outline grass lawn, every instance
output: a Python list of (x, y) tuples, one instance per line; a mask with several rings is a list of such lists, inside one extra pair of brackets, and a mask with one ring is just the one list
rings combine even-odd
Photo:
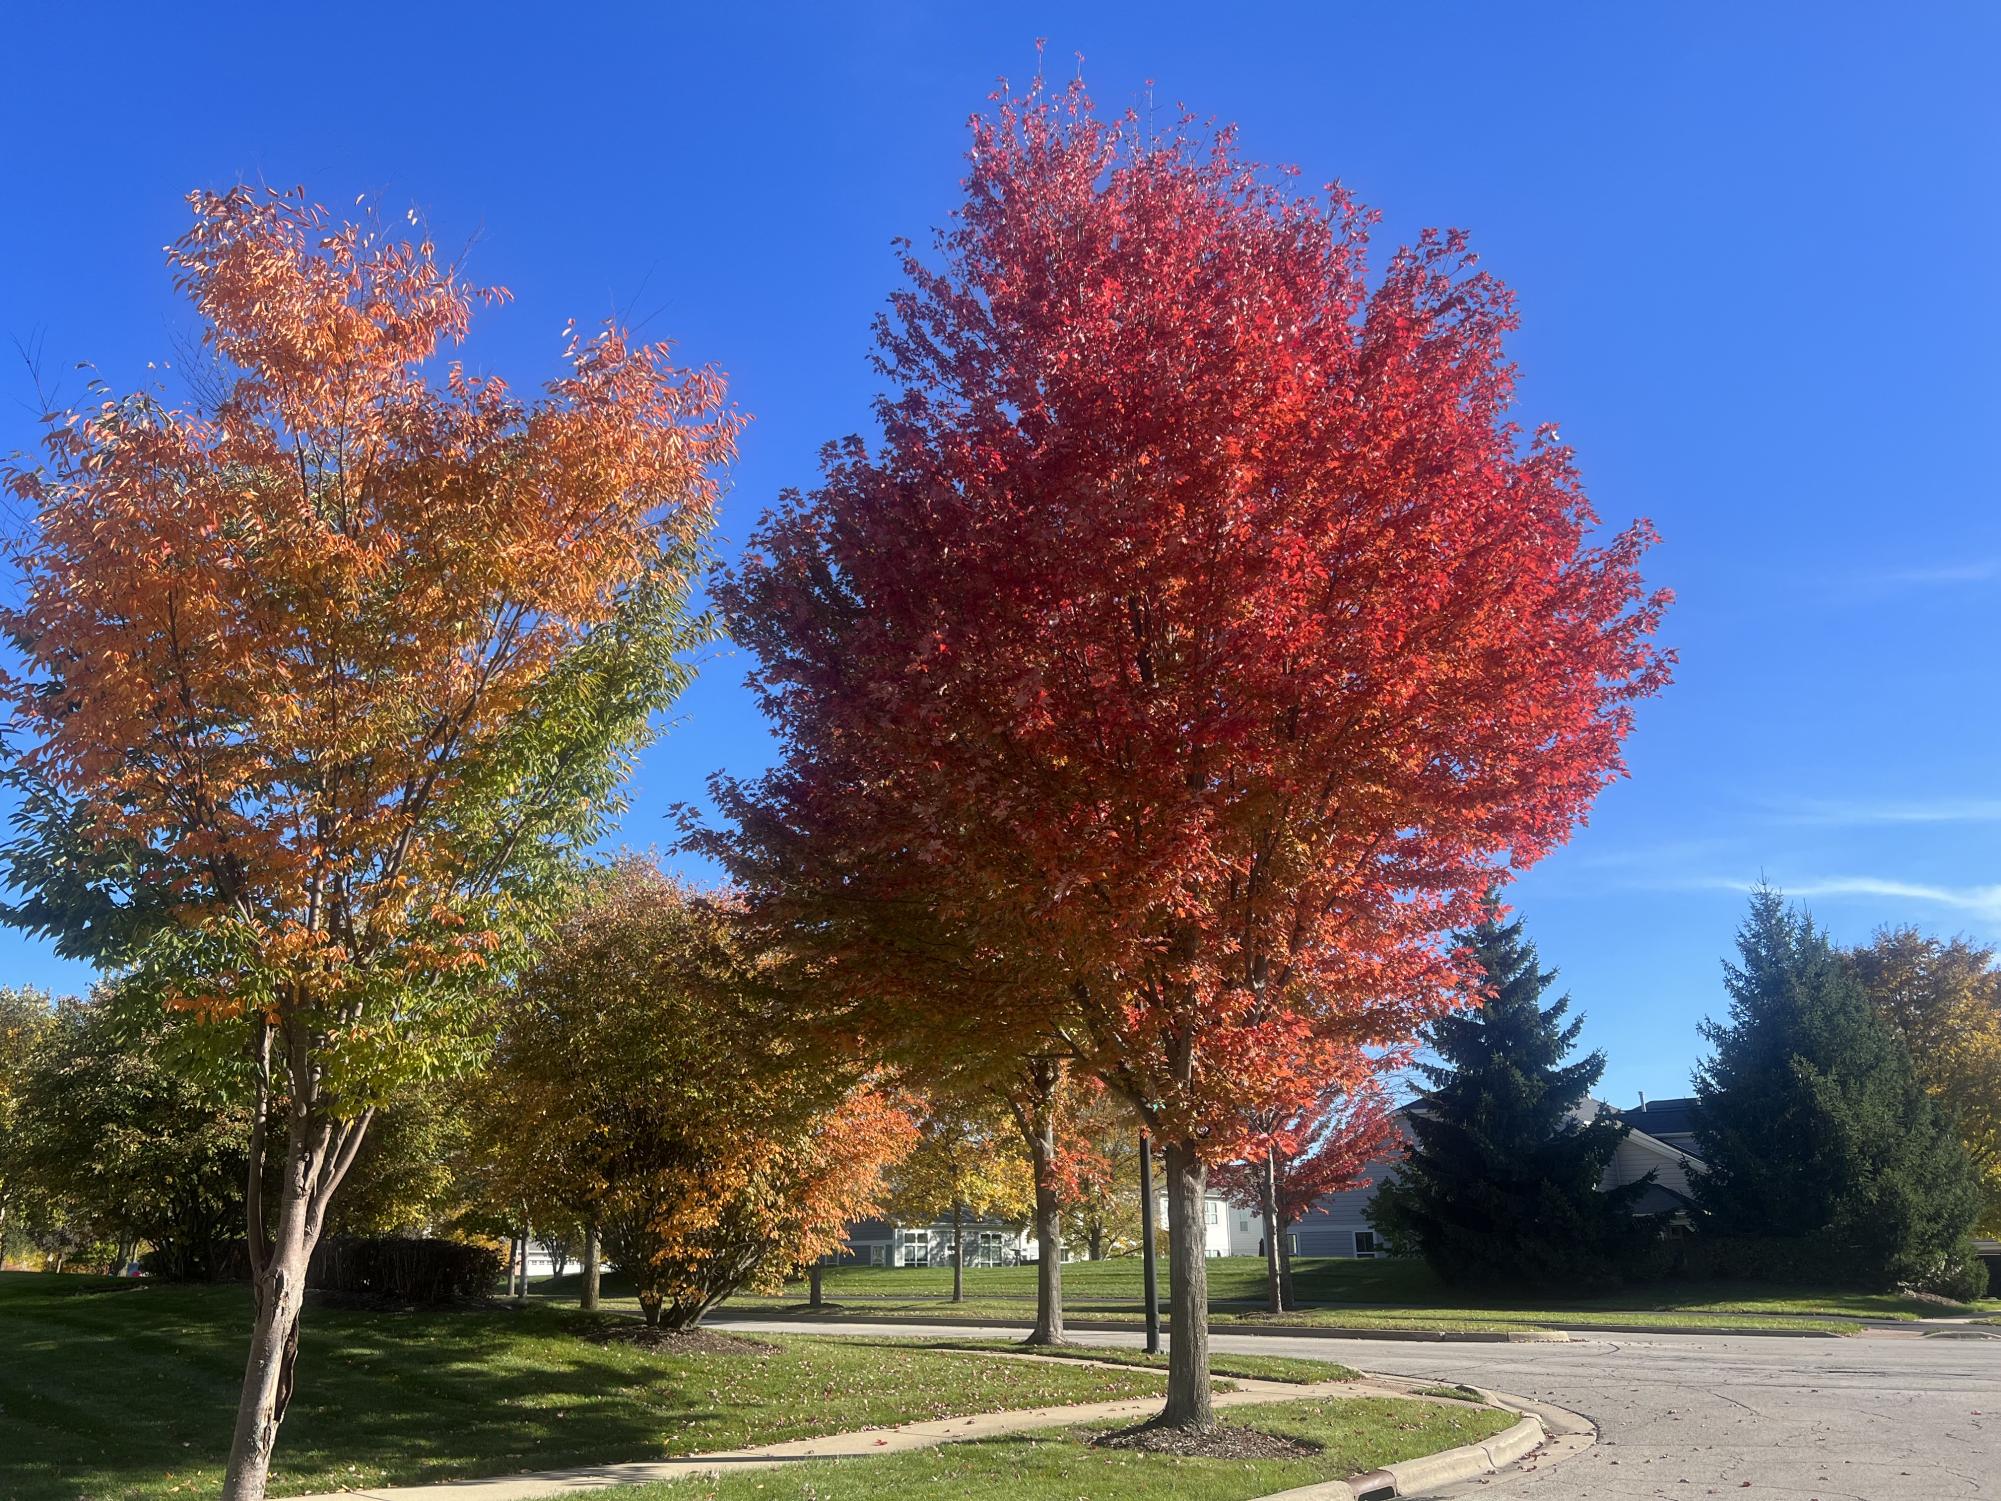
[(1232, 1425), (1252, 1426), (1322, 1446), (1309, 1458), (1257, 1461), (1180, 1458), (1090, 1448), (1081, 1440), (1090, 1430), (1047, 1431), (974, 1441), (878, 1458), (820, 1462), (621, 1491), (620, 1501), (804, 1501), (868, 1501), (893, 1494), (899, 1501), (955, 1501), (969, 1495), (990, 1494), (1034, 1501), (1237, 1501), (1358, 1472), (1490, 1437), (1517, 1421), (1513, 1413), (1378, 1399), (1344, 1399), (1247, 1406), (1221, 1414)]
[[(1721, 1283), (1661, 1283), (1581, 1300), (1479, 1299), (1440, 1285), (1420, 1261), (1399, 1259), (1299, 1258), (1295, 1263), (1295, 1288), (1306, 1310), (1284, 1321), (1359, 1327), (1501, 1331), (1530, 1328), (1637, 1325), (1668, 1330), (1691, 1327), (1782, 1328), (1846, 1332), (1854, 1319), (1909, 1319), (1981, 1310), (1986, 1306), (1961, 1308), (1888, 1294)], [(824, 1296), (854, 1312), (908, 1318), (936, 1315), (1019, 1318), (1034, 1294), (1033, 1266), (967, 1269), (967, 1302), (950, 1308), (941, 1300), (950, 1293), (950, 1268), (834, 1267), (823, 1273)], [(1076, 1317), (1138, 1319), (1141, 1269), (1135, 1258), (1065, 1264), (1065, 1310)], [(1225, 1257), (1208, 1262), (1212, 1315), (1218, 1323), (1262, 1320), (1264, 1262), (1255, 1257)], [(804, 1302), (804, 1284), (794, 1284), (780, 1299), (735, 1299), (741, 1308), (789, 1308)]]
[[(1211, 1351), (1211, 1376), (1247, 1378), (1306, 1384), (1328, 1381), (1359, 1380), (1362, 1373), (1338, 1363), (1288, 1357)], [(1143, 1351), (1100, 1346), (1069, 1346), (1065, 1347), (1037, 1347), (1027, 1352), (1045, 1357), (1077, 1359), (1166, 1370), (1167, 1354), (1148, 1354)], [(1022, 1342), (1012, 1339), (936, 1339), (916, 1342), (935, 1349), (982, 1350), (1023, 1353)]]
[[(575, 1313), (549, 1306), (417, 1315), (309, 1307), (302, 1333), (298, 1393), (281, 1432), (272, 1495), (498, 1475), (524, 1469), (638, 1459), (756, 1444), (912, 1419), (1158, 1394), (1165, 1384), (1156, 1372), (1009, 1361), (907, 1343), (785, 1338), (764, 1354), (689, 1355), (583, 1341)], [(0, 1273), (0, 1496), (10, 1501), (119, 1501), (213, 1494), (219, 1487), (248, 1335), (248, 1291), (237, 1287), (181, 1287), (80, 1276)]]

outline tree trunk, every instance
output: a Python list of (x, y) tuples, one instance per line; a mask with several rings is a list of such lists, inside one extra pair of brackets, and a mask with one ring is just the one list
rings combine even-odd
[(964, 1302), (963, 1203), (956, 1200), (953, 1206), (953, 1286), (951, 1301), (957, 1303)]
[(1295, 1311), (1298, 1307), (1293, 1284), (1291, 1240), (1289, 1232), (1289, 1224), (1281, 1223), (1279, 1227), (1280, 1262), (1280, 1295), (1283, 1308), (1287, 1311)]
[(1102, 1223), (1095, 1223), (1089, 1228), (1087, 1238), (1088, 1256), (1091, 1261), (1103, 1260), (1104, 1228)]
[(293, 1085), (276, 1232), (267, 1249), (264, 1226), (265, 1117), (269, 1098), (270, 1046), (280, 1027), (259, 1026), (251, 1053), (260, 1073), (246, 1184), (246, 1228), (253, 1279), (254, 1315), (251, 1341), (222, 1491), (223, 1501), (262, 1501), (275, 1442), (294, 1388), (300, 1322), (310, 1258), (323, 1230), (326, 1210), (360, 1148), (374, 1112), (367, 1109), (349, 1120), (326, 1115), (305, 1082), (314, 1078), (300, 1033), (286, 1038), (288, 1069)]
[(225, 1501), (261, 1501), (279, 1427), (294, 1384), (298, 1332), (310, 1249), (303, 1238), (304, 1201), (288, 1191), (281, 1204), (277, 1241), (269, 1253), (263, 1276), (255, 1286), (256, 1313), (223, 1494)]
[(1284, 1304), (1274, 1163), (1274, 1153), (1268, 1148), (1262, 1169), (1257, 1174), (1260, 1187), (1261, 1209), (1267, 1268), (1267, 1312), (1274, 1314), (1283, 1311)]
[(585, 1311), (597, 1311), (600, 1299), (600, 1263), (602, 1254), (597, 1223), (594, 1219), (586, 1227), (583, 1254), (581, 1308)]
[(1167, 1402), (1159, 1422), (1164, 1426), (1200, 1431), (1215, 1426), (1209, 1367), (1205, 1204), (1206, 1170), (1191, 1139), (1166, 1145), (1165, 1156), (1169, 1215), (1170, 1331)]
[(809, 1306), (817, 1310), (823, 1306), (823, 1284), (821, 1263), (817, 1260), (809, 1267)]
[(1062, 1300), (1062, 1256), (1061, 1205), (1056, 1177), (1057, 1149), (1053, 1071), (1035, 1123), (1037, 1129), (1030, 1133), (1035, 1187), (1034, 1229), (1038, 1244), (1036, 1324), (1026, 1342), (1031, 1345), (1057, 1345), (1065, 1342)]

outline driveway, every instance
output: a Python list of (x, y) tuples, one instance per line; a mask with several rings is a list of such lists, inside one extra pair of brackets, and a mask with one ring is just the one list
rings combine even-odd
[[(1918, 1501), (2001, 1496), (2001, 1338), (1891, 1334), (1840, 1339), (1648, 1334), (1581, 1339), (1568, 1344), (1428, 1344), (1215, 1334), (1215, 1348), (1336, 1360), (1367, 1370), (1457, 1381), (1548, 1401), (1584, 1414), (1599, 1425), (1601, 1442), (1577, 1458), (1541, 1470), (1534, 1465), (1438, 1493), (1441, 1497), (1488, 1496), (1498, 1501), (1581, 1501), (1750, 1495), (1797, 1501)], [(1020, 1334), (1020, 1329), (900, 1324), (801, 1324), (730, 1319), (730, 1326), (796, 1332), (910, 1335)], [(1077, 1334), (1080, 1342), (1138, 1345), (1138, 1335)]]

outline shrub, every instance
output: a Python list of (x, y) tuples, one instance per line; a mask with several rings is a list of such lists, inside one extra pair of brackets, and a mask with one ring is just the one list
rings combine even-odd
[(1916, 1291), (1967, 1303), (1987, 1295), (1990, 1281), (1990, 1265), (1978, 1254), (1970, 1238), (1963, 1240), (1934, 1265), (1917, 1270), (1910, 1278), (1910, 1286)]
[(308, 1269), (307, 1286), (312, 1289), (417, 1304), (440, 1304), (478, 1300), (489, 1296), (502, 1271), (502, 1255), (490, 1245), (414, 1237), (328, 1237), (315, 1250)]
[(1709, 1234), (1696, 1234), (1669, 1243), (1674, 1247), (1673, 1275), (1695, 1280), (1733, 1280), (1801, 1285), (1879, 1287), (1884, 1283), (1857, 1252), (1820, 1238)]

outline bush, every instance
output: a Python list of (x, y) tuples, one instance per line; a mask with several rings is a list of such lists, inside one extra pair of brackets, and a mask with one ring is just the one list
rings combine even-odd
[(1674, 1253), (1672, 1275), (1693, 1280), (1730, 1280), (1816, 1286), (1848, 1286), (1877, 1289), (1884, 1285), (1884, 1279), (1864, 1264), (1866, 1258), (1847, 1248), (1835, 1246), (1823, 1238), (1698, 1234), (1671, 1241)]
[(1916, 1291), (1967, 1304), (1985, 1296), (1990, 1286), (1989, 1265), (1977, 1252), (1970, 1239), (1966, 1239), (1940, 1259), (1937, 1265), (1918, 1270), (1910, 1279), (1910, 1286)]
[(502, 1272), (503, 1258), (493, 1246), (440, 1239), (393, 1237), (329, 1237), (315, 1250), (308, 1269), (307, 1286), (312, 1289), (414, 1304), (440, 1304), (480, 1300), (490, 1295)]

